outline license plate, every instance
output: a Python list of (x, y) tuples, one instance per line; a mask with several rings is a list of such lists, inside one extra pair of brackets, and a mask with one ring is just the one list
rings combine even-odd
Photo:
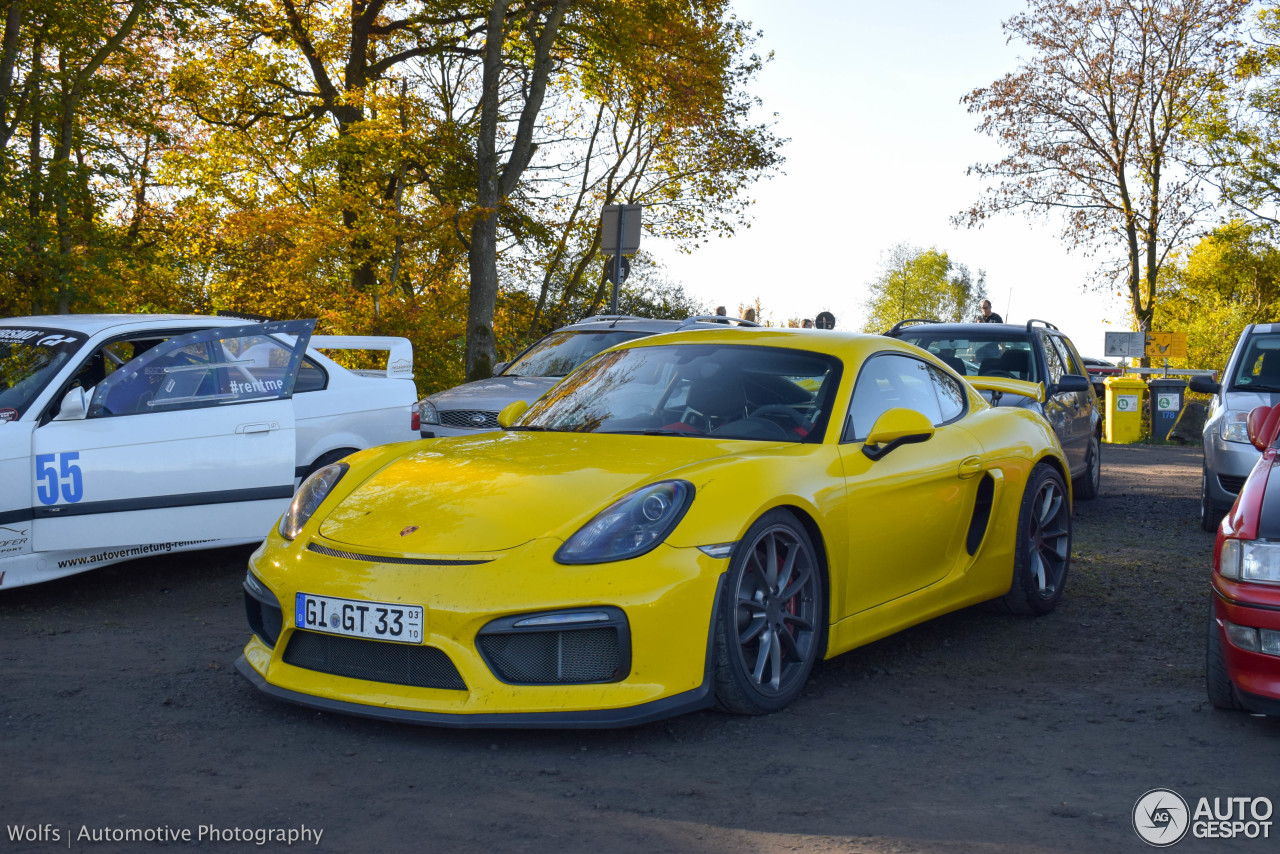
[(295, 613), (295, 627), (345, 636), (415, 644), (423, 644), (425, 624), (425, 608), (421, 606), (346, 599), (298, 592), (296, 596)]

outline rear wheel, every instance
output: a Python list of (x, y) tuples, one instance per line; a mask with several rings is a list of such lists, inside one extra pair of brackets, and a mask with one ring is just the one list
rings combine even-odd
[(999, 601), (1004, 611), (1017, 614), (1042, 615), (1051, 612), (1061, 598), (1069, 567), (1070, 557), (1071, 525), (1070, 508), (1063, 478), (1056, 470), (1044, 463), (1033, 468), (1024, 491), (1020, 507), (1014, 569), (1010, 591)]
[(1235, 694), (1235, 690), (1229, 676), (1222, 647), (1221, 636), (1218, 625), (1213, 614), (1213, 608), (1211, 604), (1208, 622), (1208, 631), (1206, 649), (1206, 686), (1208, 697), (1212, 705), (1219, 709), (1236, 710), (1241, 708)]
[(1085, 471), (1078, 480), (1073, 482), (1074, 492), (1075, 497), (1084, 500), (1091, 500), (1099, 494), (1100, 488), (1100, 439), (1095, 433), (1091, 438), (1086, 457)]
[(719, 608), (714, 644), (716, 703), (721, 709), (738, 714), (758, 715), (780, 711), (799, 695), (823, 647), (826, 616), (822, 572), (812, 543), (804, 527), (791, 512), (779, 509), (765, 514), (748, 530), (732, 557)]

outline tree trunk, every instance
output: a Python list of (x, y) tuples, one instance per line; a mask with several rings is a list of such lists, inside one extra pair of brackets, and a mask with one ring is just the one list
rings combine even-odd
[[(492, 324), (498, 291), (496, 256), (498, 211), (517, 185), (534, 152), (533, 133), (553, 64), (551, 50), (569, 0), (557, 0), (546, 15), (541, 32), (534, 37), (534, 63), (525, 90), (525, 101), (513, 141), (509, 159), (499, 172), (496, 140), (498, 123), (500, 77), (502, 69), (502, 51), (506, 35), (505, 18), (511, 0), (493, 0), (486, 27), (479, 129), (477, 141), (477, 182), (476, 215), (472, 226), (469, 253), (470, 288), (464, 375), (468, 381), (490, 377), (497, 356)], [(532, 38), (536, 28), (532, 19), (527, 28)], [(539, 15), (535, 6), (531, 14)]]

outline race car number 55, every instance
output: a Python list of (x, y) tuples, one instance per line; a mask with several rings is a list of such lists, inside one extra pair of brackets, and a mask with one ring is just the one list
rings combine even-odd
[(424, 636), (425, 608), (417, 605), (405, 605), (322, 596), (300, 592), (296, 594), (295, 613), (295, 627), (345, 636), (406, 643), (421, 644)]

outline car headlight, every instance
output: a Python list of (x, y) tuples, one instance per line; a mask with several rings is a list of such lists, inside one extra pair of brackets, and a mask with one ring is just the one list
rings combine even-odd
[(652, 484), (636, 490), (609, 506), (567, 540), (556, 553), (555, 561), (565, 564), (587, 564), (629, 559), (645, 554), (664, 541), (681, 519), (691, 503), (695, 489), (688, 481), (674, 480)]
[(1225, 441), (1241, 443), (1249, 443), (1247, 428), (1248, 413), (1239, 411), (1228, 411), (1224, 417), (1221, 429), (1221, 436)]
[(278, 528), (280, 535), (290, 541), (294, 540), (333, 488), (350, 467), (342, 461), (324, 467), (311, 474), (302, 484), (296, 493), (287, 512), (281, 518)]
[(430, 424), (437, 425), (440, 423), (438, 413), (435, 405), (428, 400), (425, 399), (417, 403), (421, 424)]
[(1225, 578), (1247, 582), (1280, 584), (1280, 543), (1226, 539), (1223, 543), (1218, 571)]

